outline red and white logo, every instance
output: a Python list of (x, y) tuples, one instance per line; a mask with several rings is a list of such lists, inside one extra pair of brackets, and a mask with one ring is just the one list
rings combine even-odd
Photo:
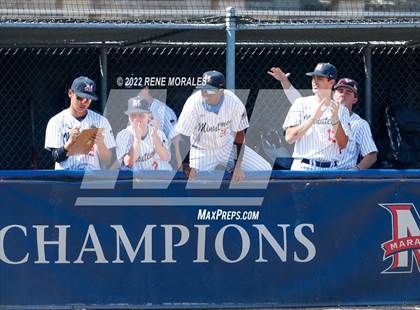
[(384, 252), (383, 260), (391, 259), (391, 265), (381, 273), (411, 273), (413, 270), (413, 264), (416, 263), (417, 269), (420, 273), (420, 217), (413, 203), (400, 203), (398, 204), (380, 204), (380, 206), (386, 209), (391, 214), (392, 224), (392, 239), (382, 244), (382, 248)]

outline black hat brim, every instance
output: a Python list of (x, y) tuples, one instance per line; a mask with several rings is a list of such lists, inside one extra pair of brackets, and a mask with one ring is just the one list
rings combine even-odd
[(98, 98), (95, 94), (91, 94), (87, 93), (74, 91), (74, 92), (76, 95), (76, 96), (84, 98), (89, 99), (96, 101), (98, 100)]
[(319, 71), (312, 71), (314, 72), (309, 72), (305, 74), (308, 76), (315, 76), (326, 77), (328, 78), (329, 76)]

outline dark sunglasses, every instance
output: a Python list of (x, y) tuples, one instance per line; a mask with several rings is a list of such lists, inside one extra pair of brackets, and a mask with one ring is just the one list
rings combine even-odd
[(91, 99), (81, 97), (77, 96), (76, 95), (76, 99), (81, 102), (83, 103), (87, 103), (91, 101)]

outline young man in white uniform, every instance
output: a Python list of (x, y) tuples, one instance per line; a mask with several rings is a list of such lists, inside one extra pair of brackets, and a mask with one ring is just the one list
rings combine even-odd
[(160, 124), (160, 128), (164, 133), (168, 140), (167, 144), (170, 152), (173, 145), (173, 154), (175, 155), (176, 165), (178, 169), (182, 166), (182, 158), (180, 150), (180, 138), (175, 128), (177, 121), (176, 115), (172, 109), (165, 103), (153, 97), (151, 94), (148, 86), (143, 86), (138, 95), (138, 96), (142, 97), (149, 102), (151, 112), (154, 119), (158, 120)]
[[(204, 84), (197, 87), (198, 91), (191, 95), (187, 100), (180, 115), (176, 129), (179, 133), (190, 137), (190, 178), (195, 178), (197, 171), (212, 171), (219, 165), (234, 170), (233, 181), (238, 182), (244, 178), (243, 170), (264, 171), (271, 170), (270, 164), (248, 147), (243, 148), (245, 137), (244, 130), (249, 126), (245, 107), (238, 97), (232, 92), (225, 89), (225, 79), (222, 73), (215, 71), (208, 71), (203, 74)], [(236, 161), (233, 161), (232, 148), (239, 154)]]
[[(376, 162), (378, 150), (373, 139), (370, 127), (367, 121), (363, 119), (357, 114), (352, 111), (354, 105), (358, 102), (359, 94), (359, 87), (357, 82), (348, 78), (341, 78), (334, 87), (335, 91), (334, 96), (335, 99), (342, 102), (350, 111), (350, 121), (352, 132), (354, 139), (351, 139), (346, 147), (342, 152), (340, 160), (337, 169), (368, 169)], [(363, 158), (358, 163), (359, 155)]]
[[(354, 139), (350, 139), (345, 149), (341, 153), (340, 159), (337, 165), (337, 169), (368, 169), (376, 162), (378, 150), (373, 139), (369, 124), (357, 114), (353, 112), (353, 106), (357, 104), (359, 96), (359, 87), (357, 81), (347, 78), (341, 78), (334, 87), (334, 99), (340, 101), (348, 108), (350, 115), (350, 125)], [(288, 74), (285, 74), (279, 67), (273, 67), (268, 73), (280, 82), (289, 101), (292, 105), (296, 99), (302, 96), (293, 86), (288, 79)]]
[(119, 132), (116, 139), (117, 143), (117, 158), (121, 163), (122, 167), (138, 170), (173, 170), (169, 162), (169, 155), (166, 136), (160, 129), (160, 125), (158, 120), (152, 118), (149, 102), (145, 98), (138, 96), (129, 99), (127, 112), (124, 112), (128, 115), (130, 125), (125, 129)]
[(353, 138), (351, 134), (349, 110), (337, 100), (332, 100), (332, 89), (337, 78), (337, 70), (332, 64), (326, 63), (319, 63), (313, 72), (306, 73), (312, 77), (312, 86), (313, 96), (303, 97), (296, 99), (289, 111), (283, 125), (285, 132), (285, 138), (288, 143), (295, 143), (293, 156), (294, 160), (292, 165), (291, 170), (315, 170), (336, 169), (340, 156), (340, 152), (346, 147), (348, 140)]
[[(115, 146), (115, 142), (111, 127), (107, 119), (99, 114), (88, 109), (92, 101), (98, 99), (95, 93), (96, 87), (95, 82), (88, 78), (81, 76), (74, 80), (71, 87), (68, 91), (68, 96), (70, 99), (70, 107), (51, 118), (48, 123), (46, 131), (45, 144), (45, 148), (51, 151), (55, 164), (55, 169), (95, 170), (107, 168), (112, 160)], [(92, 145), (91, 151), (87, 154), (75, 155), (68, 156), (68, 150), (77, 140), (82, 130), (91, 128), (103, 128), (102, 133), (99, 133), (88, 142)]]

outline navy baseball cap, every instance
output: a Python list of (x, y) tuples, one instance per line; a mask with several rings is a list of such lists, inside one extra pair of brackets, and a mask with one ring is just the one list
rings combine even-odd
[(88, 78), (89, 77), (80, 76), (74, 80), (71, 86), (71, 90), (76, 94), (76, 96), (88, 99), (97, 100), (99, 100), (98, 99), (95, 93), (96, 89), (96, 85), (94, 81)]
[(125, 110), (125, 114), (129, 115), (133, 113), (146, 113), (151, 112), (149, 103), (144, 97), (138, 96), (137, 97), (133, 97), (128, 100), (128, 108), (126, 112)]
[(342, 87), (350, 89), (354, 92), (356, 97), (360, 96), (359, 95), (359, 87), (358, 83), (354, 80), (347, 78), (341, 78), (334, 87), (334, 90), (338, 89), (336, 88)]
[(337, 70), (335, 66), (329, 63), (318, 63), (313, 72), (309, 72), (305, 74), (308, 76), (316, 76), (327, 77), (328, 79), (332, 79), (336, 80), (337, 78)]
[(214, 71), (208, 71), (203, 74), (203, 80), (202, 84), (198, 85), (195, 89), (221, 89), (225, 88), (225, 78), (223, 74), (221, 72), (213, 70)]

